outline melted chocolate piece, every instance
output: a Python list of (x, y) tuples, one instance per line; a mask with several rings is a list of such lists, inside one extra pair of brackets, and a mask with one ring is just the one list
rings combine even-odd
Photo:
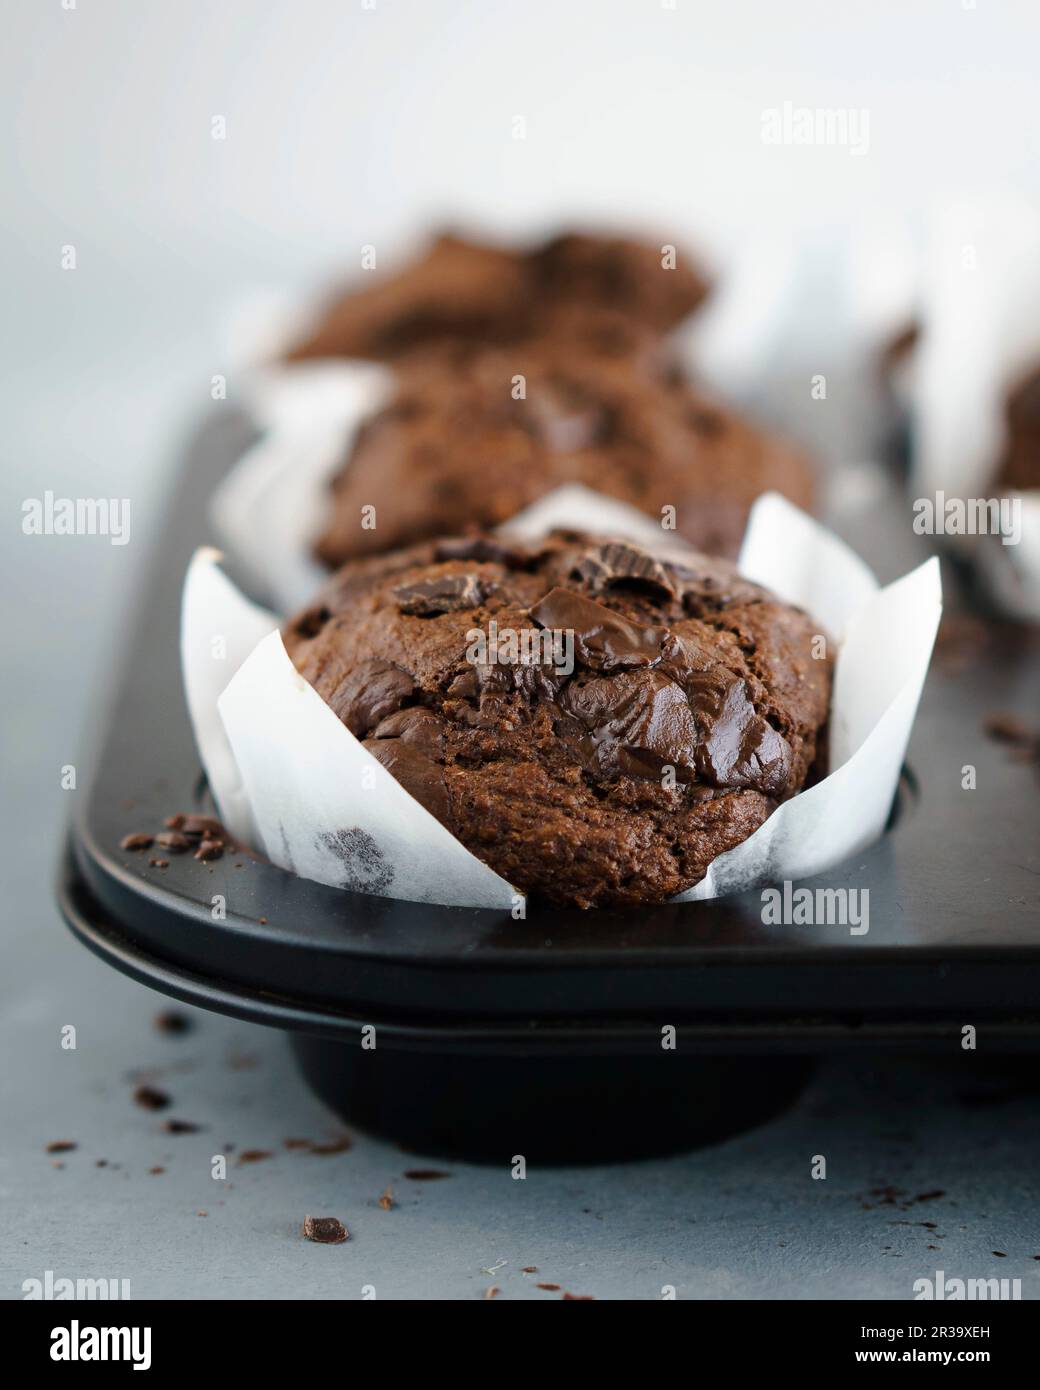
[(712, 671), (690, 672), (684, 682), (685, 693), (703, 734), (696, 750), (697, 773), (705, 780), (720, 788), (748, 787), (769, 795), (781, 795), (790, 778), (792, 757), (789, 744), (755, 709), (750, 699), (746, 681), (716, 666)]
[(563, 695), (564, 706), (590, 733), (578, 742), (577, 752), (584, 765), (602, 772), (620, 772), (639, 777), (657, 777), (665, 764), (675, 767), (678, 781), (691, 781), (696, 769), (697, 725), (683, 690), (666, 676), (655, 670), (638, 670), (571, 683)]
[(450, 803), (444, 780), (441, 762), (443, 743), (443, 721), (427, 709), (415, 708), (400, 711), (381, 721), (371, 737), (365, 740), (364, 746), (405, 788), (411, 795), (442, 823), (450, 827), (452, 823)]
[(393, 590), (393, 597), (401, 612), (424, 617), (478, 607), (487, 597), (487, 587), (477, 575), (465, 574), (461, 575), (444, 575), (399, 586)]
[(606, 672), (651, 665), (660, 659), (662, 642), (667, 635), (667, 629), (637, 626), (594, 600), (566, 589), (555, 587), (530, 609), (530, 615), (540, 626), (556, 630), (573, 631), (577, 658), (585, 667)]
[(327, 703), (355, 737), (362, 738), (389, 714), (399, 709), (413, 694), (415, 686), (412, 677), (390, 662), (378, 659), (370, 659), (358, 663), (325, 698)]
[(578, 564), (577, 571), (597, 591), (623, 587), (643, 590), (660, 601), (668, 601), (676, 598), (676, 589), (667, 569), (650, 554), (630, 544), (622, 542), (611, 542), (589, 551)]
[(438, 541), (433, 555), (436, 561), (469, 560), (486, 563), (499, 563), (509, 569), (526, 570), (532, 569), (538, 557), (538, 550), (527, 550), (520, 546), (508, 544), (487, 536), (471, 537)]

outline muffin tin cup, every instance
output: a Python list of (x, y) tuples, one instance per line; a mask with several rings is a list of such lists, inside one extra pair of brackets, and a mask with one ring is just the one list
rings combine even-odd
[[(92, 779), (80, 794), (59, 884), (59, 902), (74, 933), (117, 968), (175, 997), (291, 1032), (308, 1081), (347, 1118), (418, 1149), (545, 1161), (607, 1158), (701, 1143), (754, 1123), (797, 1095), (809, 1057), (848, 1047), (933, 1048), (973, 1060), (962, 1048), (962, 1028), (975, 1026), (980, 1050), (1034, 1048), (1040, 1036), (1039, 850), (1036, 837), (1037, 773), (982, 734), (985, 717), (995, 710), (1026, 708), (1040, 678), (1040, 651), (1019, 633), (951, 672), (940, 659), (928, 680), (890, 830), (869, 850), (805, 887), (869, 889), (869, 932), (854, 937), (845, 926), (767, 926), (758, 891), (704, 902), (593, 912), (542, 909), (526, 922), (492, 910), (440, 907), (350, 893), (295, 877), (263, 861), (229, 853), (209, 864), (170, 855), (167, 869), (118, 847), (128, 832), (158, 832), (166, 816), (209, 806), (180, 689), (177, 642), (180, 583), (192, 550), (204, 538), (206, 498), (242, 447), (248, 423), (228, 414), (200, 433), (180, 478), (130, 641)], [(927, 557), (877, 506), (857, 529), (856, 545), (885, 577)], [(962, 768), (977, 767), (977, 789), (961, 791)]]

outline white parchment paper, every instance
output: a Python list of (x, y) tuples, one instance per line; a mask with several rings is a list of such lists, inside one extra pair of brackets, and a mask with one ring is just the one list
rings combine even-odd
[[(318, 881), (404, 899), (505, 909), (515, 903), (514, 889), (473, 855), (403, 789), (348, 731), (292, 666), (277, 629), (278, 619), (244, 599), (221, 572), (217, 552), (203, 550), (192, 561), (185, 586), (182, 645), (187, 695), (200, 752), (220, 813), (232, 831), (251, 838), (276, 864)], [(934, 559), (883, 590), (847, 545), (776, 494), (766, 494), (753, 507), (739, 565), (742, 573), (809, 611), (838, 645), (832, 706), (831, 775), (784, 805), (744, 844), (715, 860), (704, 880), (683, 897), (703, 898), (825, 871), (878, 838), (889, 812), (942, 608), (938, 562)], [(642, 515), (617, 503), (584, 489), (567, 488), (544, 498), (509, 525), (514, 534), (535, 535), (554, 526), (584, 528), (673, 549), (675, 542)]]

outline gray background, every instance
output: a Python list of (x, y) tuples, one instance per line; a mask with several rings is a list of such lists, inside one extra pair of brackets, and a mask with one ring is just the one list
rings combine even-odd
[[(17, 1299), (27, 1277), (129, 1277), (133, 1297), (360, 1297), (478, 1297), (494, 1282), (506, 1297), (554, 1297), (533, 1288), (535, 1278), (600, 1297), (727, 1297), (910, 1297), (917, 1277), (1021, 1277), (1026, 1298), (1040, 1290), (1035, 1158), (1040, 1118), (1035, 1093), (958, 1056), (947, 1065), (869, 1060), (829, 1064), (786, 1118), (707, 1152), (624, 1167), (529, 1172), (438, 1163), (452, 1178), (422, 1185), (401, 1176), (421, 1160), (359, 1135), (351, 1152), (326, 1158), (282, 1149), (285, 1136), (328, 1138), (339, 1126), (299, 1083), (280, 1036), (208, 1015), (183, 1039), (153, 1030), (161, 1000), (95, 961), (63, 932), (49, 885), (73, 791), (60, 791), (58, 770), (88, 749), (111, 658), (161, 520), (165, 480), (223, 362), (221, 308), (255, 283), (303, 284), (354, 257), (364, 241), (395, 249), (443, 211), (521, 229), (589, 210), (695, 225), (712, 249), (765, 222), (778, 235), (842, 235), (895, 208), (915, 228), (938, 197), (1018, 185), (1037, 164), (1034, 100), (1038, 27), (1034, 6), (946, 0), (845, 6), (822, 5), (569, 4), (271, 3), (134, 0), (10, 0), (4, 5), (2, 286), (4, 705), (4, 881), (0, 989), (0, 1293)], [(785, 101), (870, 108), (871, 153), (857, 162), (829, 152), (762, 148), (760, 110)], [(49, 487), (58, 495), (131, 497), (132, 544), (21, 535), (21, 502)], [(177, 1138), (131, 1101), (134, 1074), (153, 1071), (175, 1100), (169, 1112), (206, 1128)], [(305, 1212), (336, 1214), (352, 1229), (348, 1245), (321, 1250), (297, 1235)], [(275, 1154), (213, 1182), (208, 1159), (230, 1143)], [(52, 1160), (43, 1147), (54, 1139), (74, 1139), (77, 1150)], [(228, 142), (209, 140), (212, 115), (228, 117)], [(77, 246), (78, 271), (60, 271), (60, 247)], [(508, 138), (513, 115), (527, 115), (527, 142)], [(375, 1201), (389, 1182), (400, 1205), (383, 1213)], [(77, 1051), (61, 1051), (59, 1030), (76, 1025)], [(827, 1181), (811, 1181), (810, 1160), (827, 1155)], [(906, 1196), (881, 1204), (869, 1191), (891, 1185)]]

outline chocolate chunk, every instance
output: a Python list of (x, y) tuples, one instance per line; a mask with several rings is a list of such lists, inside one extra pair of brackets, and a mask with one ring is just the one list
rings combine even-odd
[(450, 802), (444, 781), (442, 768), (422, 745), (407, 741), (405, 737), (391, 738), (383, 736), (366, 739), (364, 746), (409, 793), (434, 817), (450, 828), (451, 822)]
[(686, 694), (701, 731), (701, 739), (697, 748), (697, 769), (700, 776), (719, 788), (749, 787), (768, 795), (782, 794), (790, 776), (792, 758), (789, 744), (755, 709), (750, 700), (746, 681), (716, 669), (711, 671), (689, 673), (684, 682)]
[(414, 692), (414, 683), (411, 676), (392, 663), (378, 659), (360, 661), (342, 679), (333, 691), (325, 697), (328, 704), (355, 737), (362, 738), (389, 714), (401, 708)]
[(393, 591), (393, 596), (401, 612), (424, 617), (478, 607), (485, 600), (487, 588), (478, 576), (470, 574), (438, 576), (397, 587)]
[(120, 848), (129, 851), (140, 851), (150, 848), (155, 840), (153, 836), (143, 832), (127, 834), (120, 842)]
[(630, 544), (621, 542), (610, 542), (587, 552), (576, 567), (580, 576), (589, 581), (595, 591), (621, 587), (644, 590), (660, 601), (665, 602), (676, 598), (676, 589), (667, 569), (649, 553)]
[(531, 608), (530, 615), (540, 626), (556, 630), (573, 631), (577, 657), (582, 664), (593, 669), (608, 672), (653, 664), (660, 659), (662, 642), (667, 635), (667, 629), (637, 626), (596, 601), (558, 586), (553, 589)]
[(309, 1240), (316, 1243), (331, 1244), (342, 1243), (349, 1239), (349, 1233), (346, 1227), (335, 1217), (314, 1217), (306, 1215), (302, 1227), (302, 1234)]
[(564, 706), (590, 733), (578, 743), (579, 755), (586, 765), (604, 772), (623, 772), (631, 776), (658, 777), (663, 765), (675, 766), (679, 781), (690, 781), (696, 770), (698, 727), (683, 690), (665, 676), (650, 669), (570, 683), (563, 697)]
[(133, 1093), (133, 1102), (145, 1109), (158, 1110), (168, 1107), (171, 1102), (168, 1094), (155, 1087), (147, 1085), (139, 1085)]

